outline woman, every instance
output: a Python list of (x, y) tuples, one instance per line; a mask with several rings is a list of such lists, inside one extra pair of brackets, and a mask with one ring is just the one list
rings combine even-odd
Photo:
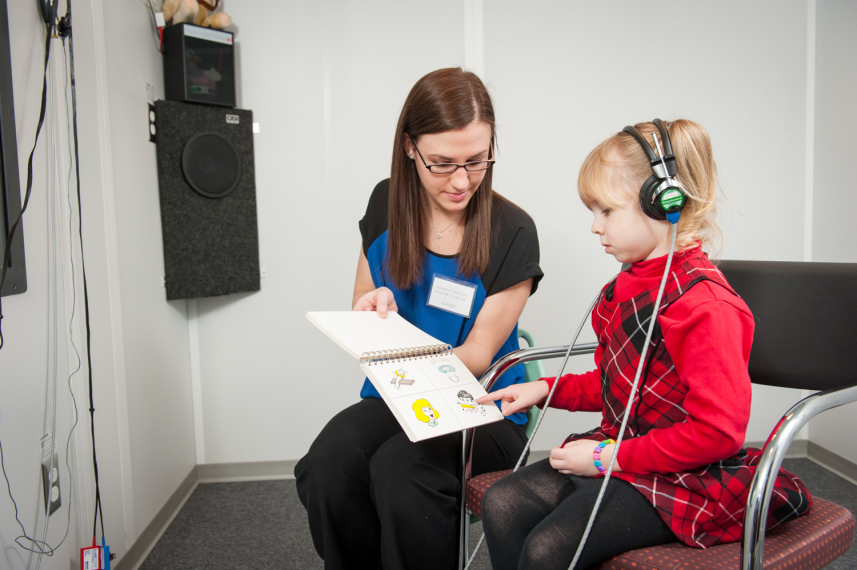
[[(410, 92), (400, 116), (394, 141), (391, 178), (376, 185), (360, 225), (363, 242), (359, 257), (353, 297), (353, 310), (377, 311), (382, 319), (391, 309), (432, 336), (449, 345), (474, 375), (481, 376), (497, 358), (517, 348), (517, 320), (542, 276), (536, 228), (527, 214), (491, 189), (495, 141), (494, 113), (490, 97), (478, 77), (457, 68), (437, 70), (420, 79)], [(298, 494), (307, 511), (314, 543), (327, 568), (443, 569), (455, 567), (458, 549), (460, 435), (456, 433), (412, 444), (373, 386), (366, 380), (358, 403), (339, 413), (328, 423), (295, 470)], [(522, 413), (476, 430), (473, 462), (474, 474), (511, 468), (524, 448), (526, 416)], [(523, 371), (512, 370), (497, 383), (495, 390), (523, 381)], [(438, 302), (434, 295), (452, 291), (450, 307)]]

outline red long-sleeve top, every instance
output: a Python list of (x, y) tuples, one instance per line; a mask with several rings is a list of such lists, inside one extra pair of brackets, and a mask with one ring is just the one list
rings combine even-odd
[[(751, 312), (742, 300), (717, 284), (702, 280), (660, 313), (658, 318), (665, 344), (680, 380), (688, 390), (681, 407), (687, 412), (687, 420), (664, 429), (653, 429), (644, 435), (623, 440), (617, 460), (623, 471), (641, 474), (682, 472), (732, 456), (742, 447), (750, 414), (751, 384), (747, 369), (754, 326)], [(574, 411), (602, 411), (602, 390), (600, 368), (604, 350), (600, 345), (595, 354), (596, 369), (580, 375), (565, 375), (560, 380), (549, 406)], [(666, 260), (665, 256), (633, 264), (630, 269), (619, 274), (613, 292), (613, 302), (623, 303), (644, 291), (658, 288)], [(672, 266), (679, 266), (684, 256), (698, 251), (698, 246), (675, 255)], [(544, 378), (551, 386), (556, 378)], [(592, 320), (599, 318), (596, 310)]]

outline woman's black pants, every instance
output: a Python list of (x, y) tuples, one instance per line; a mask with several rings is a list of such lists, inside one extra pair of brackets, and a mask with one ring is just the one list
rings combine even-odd
[[(295, 469), (298, 496), (307, 510), (313, 542), (327, 569), (442, 570), (455, 568), (457, 561), (461, 487), (461, 433), (456, 433), (414, 443), (409, 440), (382, 399), (366, 398), (337, 415), (326, 425)], [(513, 468), (526, 443), (524, 428), (506, 420), (476, 428), (473, 458), (473, 475)]]

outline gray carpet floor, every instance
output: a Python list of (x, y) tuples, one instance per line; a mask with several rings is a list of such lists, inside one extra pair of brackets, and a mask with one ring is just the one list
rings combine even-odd
[[(306, 514), (297, 497), (293, 479), (253, 482), (200, 484), (142, 565), (139, 570), (183, 569), (190, 570), (313, 570), (323, 568), (323, 563), (314, 550), (308, 529)], [(856, 486), (806, 459), (786, 460), (784, 467), (801, 478), (808, 486), (812, 494), (837, 503), (857, 514), (857, 490)], [(846, 554), (827, 568), (834, 570), (854, 570), (857, 566), (857, 550), (853, 546)], [(484, 544), (471, 568), (475, 570), (491, 570)], [(475, 546), (481, 535), (481, 523), (471, 525), (471, 547)]]

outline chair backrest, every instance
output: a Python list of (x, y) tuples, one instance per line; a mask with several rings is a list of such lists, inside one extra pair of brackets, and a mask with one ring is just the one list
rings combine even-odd
[[(525, 373), (525, 382), (532, 382), (546, 376), (543, 364), (541, 360), (524, 363)], [(533, 431), (540, 412), (539, 408), (534, 406), (527, 412), (528, 420), (526, 427), (526, 435), (529, 439)], [(518, 328), (518, 334), (519, 344), (521, 339), (525, 340), (529, 347), (535, 347), (535, 342), (533, 337), (528, 331)]]
[(800, 389), (822, 390), (854, 384), (857, 363), (857, 264), (845, 263), (736, 261), (722, 261), (719, 267), (730, 284), (745, 301), (754, 315), (756, 327), (749, 365), (750, 376), (753, 383)]

